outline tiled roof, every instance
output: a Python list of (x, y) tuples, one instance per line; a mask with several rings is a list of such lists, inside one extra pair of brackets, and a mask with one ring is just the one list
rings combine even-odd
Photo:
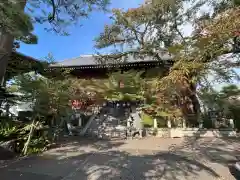
[(6, 79), (10, 79), (15, 76), (22, 73), (26, 73), (32, 71), (39, 71), (42, 69), (44, 69), (45, 63), (47, 67), (47, 64), (44, 62), (29, 56), (27, 56), (19, 52), (13, 51), (9, 60), (5, 75)]
[[(25, 59), (23, 60), (28, 60), (32, 61), (39, 62), (39, 60), (34, 58), (30, 56), (28, 56), (20, 52), (13, 51), (12, 54), (12, 56), (16, 56)], [(13, 58), (10, 58), (10, 62), (12, 59)]]
[[(83, 55), (85, 56), (76, 57), (78, 58), (67, 59), (61, 62), (55, 63), (56, 64), (51, 64), (50, 67), (69, 67), (84, 66), (88, 66), (100, 65), (112, 64), (110, 63), (104, 62), (106, 63), (101, 63), (97, 60), (96, 56), (90, 55)], [(154, 59), (150, 57), (146, 57), (142, 59), (136, 59), (132, 56), (129, 56), (126, 61), (122, 62), (124, 64), (138, 62), (150, 62), (154, 61)], [(165, 54), (166, 55), (161, 56), (162, 60), (171, 60), (171, 58), (170, 56)], [(117, 64), (122, 64), (120, 63), (114, 63)]]

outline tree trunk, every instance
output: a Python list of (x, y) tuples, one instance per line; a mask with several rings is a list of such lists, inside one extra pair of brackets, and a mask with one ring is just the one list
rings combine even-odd
[(13, 45), (14, 39), (15, 38), (11, 35), (3, 32), (0, 32), (0, 85), (3, 86), (5, 81), (4, 78), (6, 71), (9, 58), (12, 52)]
[[(6, 71), (8, 63), (8, 61), (12, 52), (13, 47), (14, 37), (10, 34), (6, 32), (2, 29), (0, 29), (0, 86), (3, 86), (5, 81), (4, 78)], [(19, 3), (19, 4), (23, 9), (24, 10), (26, 3), (27, 0), (18, 1), (20, 0), (12, 1), (12, 3)]]
[(196, 94), (196, 87), (194, 84), (190, 83), (188, 83), (187, 87), (186, 84), (181, 88), (180, 93), (182, 99), (181, 102), (181, 110), (184, 117), (188, 125), (192, 126), (196, 126), (199, 122), (200, 118), (200, 104), (198, 98)]

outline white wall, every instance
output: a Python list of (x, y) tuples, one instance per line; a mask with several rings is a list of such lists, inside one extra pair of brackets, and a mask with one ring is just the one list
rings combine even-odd
[(11, 112), (9, 113), (15, 114), (13, 115), (17, 116), (19, 111), (32, 111), (32, 107), (31, 109), (32, 105), (32, 103), (28, 103), (30, 102), (26, 103), (20, 103), (11, 107), (10, 107), (9, 111)]
[[(208, 129), (190, 128), (159, 128), (158, 127), (156, 136), (159, 137), (167, 138), (182, 137), (195, 137), (193, 136), (200, 137), (236, 137), (237, 135), (235, 131), (230, 129), (226, 130), (212, 129)], [(154, 129), (152, 128), (147, 128), (146, 130), (148, 135), (150, 135), (153, 133)]]

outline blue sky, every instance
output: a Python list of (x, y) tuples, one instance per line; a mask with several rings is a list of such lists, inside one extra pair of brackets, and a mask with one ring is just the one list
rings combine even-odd
[[(110, 23), (109, 14), (105, 14), (101, 12), (95, 12), (87, 19), (81, 21), (82, 27), (78, 26), (73, 27), (67, 32), (70, 32), (70, 36), (61, 36), (48, 32), (43, 29), (44, 25), (35, 24), (35, 34), (38, 35), (39, 40), (37, 45), (31, 45), (21, 44), (19, 51), (26, 55), (31, 56), (38, 59), (42, 59), (48, 55), (48, 53), (52, 53), (56, 61), (60, 61), (66, 59), (81, 56), (79, 55), (91, 54), (95, 52), (93, 47), (94, 43), (93, 39), (99, 35), (103, 30), (104, 25)], [(129, 8), (136, 7), (144, 1), (142, 0), (112, 0), (111, 8), (122, 8), (126, 9)]]

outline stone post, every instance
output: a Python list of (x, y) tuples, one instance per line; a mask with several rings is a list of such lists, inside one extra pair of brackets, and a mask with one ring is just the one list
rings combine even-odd
[(199, 128), (202, 129), (203, 127), (203, 122), (201, 120), (199, 123)]
[(157, 119), (155, 117), (153, 124), (154, 129), (158, 128)]
[(171, 122), (170, 118), (167, 118), (167, 127), (170, 128), (171, 128)]
[(185, 128), (186, 128), (186, 122), (185, 118), (183, 118), (182, 123), (182, 127)]
[(233, 119), (229, 119), (230, 128), (234, 129), (234, 123)]
[(130, 126), (130, 121), (128, 117), (127, 124), (128, 129)]
[(81, 127), (82, 125), (82, 119), (80, 114), (78, 112), (76, 115), (76, 118), (78, 118), (78, 126)]
[(66, 116), (67, 128), (70, 136), (74, 135), (73, 134), (72, 130), (73, 128), (73, 126), (71, 122), (72, 122), (72, 116), (68, 116), (67, 118)]

